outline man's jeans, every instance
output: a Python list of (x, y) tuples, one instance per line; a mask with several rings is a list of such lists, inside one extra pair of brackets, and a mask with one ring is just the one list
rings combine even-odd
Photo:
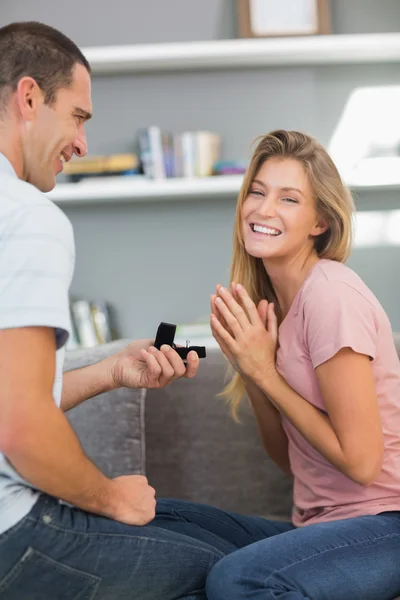
[(230, 514), (211, 507), (176, 501), (172, 502), (161, 500), (156, 507), (158, 515), (154, 523), (158, 526), (176, 531), (215, 546), (227, 555), (213, 567), (207, 580), (206, 593), (208, 600), (391, 600), (400, 594), (400, 512), (388, 512), (375, 516), (365, 516), (296, 528), (292, 524)]
[(29, 514), (13, 528), (0, 535), (0, 600), (203, 600), (206, 577), (212, 566), (223, 556), (222, 552), (206, 544), (183, 535), (151, 526), (137, 527), (129, 526), (67, 506), (48, 496), (42, 495)]

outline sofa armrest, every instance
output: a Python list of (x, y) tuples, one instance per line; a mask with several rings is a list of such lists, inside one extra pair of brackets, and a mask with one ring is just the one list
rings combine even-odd
[(150, 484), (155, 487), (158, 497), (171, 497), (211, 504), (242, 513), (268, 515), (275, 518), (290, 519), (292, 504), (292, 479), (279, 471), (266, 454), (262, 446), (255, 418), (247, 401), (243, 401), (240, 425), (234, 422), (223, 399), (215, 397), (223, 389), (226, 372), (226, 361), (219, 349), (209, 349), (207, 358), (201, 362), (197, 376), (192, 380), (182, 379), (161, 390), (148, 390), (146, 400), (146, 471)]
[[(144, 410), (145, 390), (134, 390), (123, 388), (99, 395), (70, 410), (66, 414), (80, 441), (85, 451), (90, 458), (106, 475), (113, 477), (123, 474), (145, 473), (145, 449)], [(67, 351), (64, 366), (64, 372), (84, 367), (97, 362), (108, 356), (117, 352), (130, 342), (128, 340), (120, 340), (89, 349), (76, 349)]]

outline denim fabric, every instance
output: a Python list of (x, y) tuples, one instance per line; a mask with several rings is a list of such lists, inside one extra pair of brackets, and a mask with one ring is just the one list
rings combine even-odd
[(213, 567), (207, 580), (206, 593), (208, 600), (390, 600), (400, 593), (400, 512), (387, 512), (374, 516), (365, 516), (296, 528), (290, 523), (273, 521), (227, 513), (211, 507), (176, 501), (159, 501), (157, 508), (156, 526), (167, 528), (195, 538), (216, 547), (227, 555)]
[(204, 590), (206, 577), (212, 566), (223, 556), (222, 552), (206, 544), (175, 532), (149, 526), (139, 527), (129, 526), (70, 507), (46, 495), (42, 495), (28, 515), (15, 526), (0, 536), (0, 600), (200, 600), (205, 600)]

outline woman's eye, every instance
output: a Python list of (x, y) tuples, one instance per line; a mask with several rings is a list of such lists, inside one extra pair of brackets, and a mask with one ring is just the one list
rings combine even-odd
[(287, 197), (283, 198), (284, 201), (291, 203), (298, 203), (298, 200), (293, 198)]
[(251, 190), (250, 193), (254, 195), (263, 196), (263, 193), (261, 191), (257, 190)]

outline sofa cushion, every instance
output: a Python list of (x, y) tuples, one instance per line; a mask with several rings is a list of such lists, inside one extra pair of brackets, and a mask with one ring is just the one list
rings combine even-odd
[[(144, 420), (144, 406), (145, 390), (132, 390), (125, 388), (102, 394), (79, 405), (66, 413), (69, 420), (87, 454), (93, 461), (106, 475), (113, 477), (123, 474), (145, 474), (145, 443)], [(123, 348), (130, 340), (121, 340), (90, 349), (76, 349), (67, 351), (64, 367), (64, 371), (80, 368), (97, 362)]]

